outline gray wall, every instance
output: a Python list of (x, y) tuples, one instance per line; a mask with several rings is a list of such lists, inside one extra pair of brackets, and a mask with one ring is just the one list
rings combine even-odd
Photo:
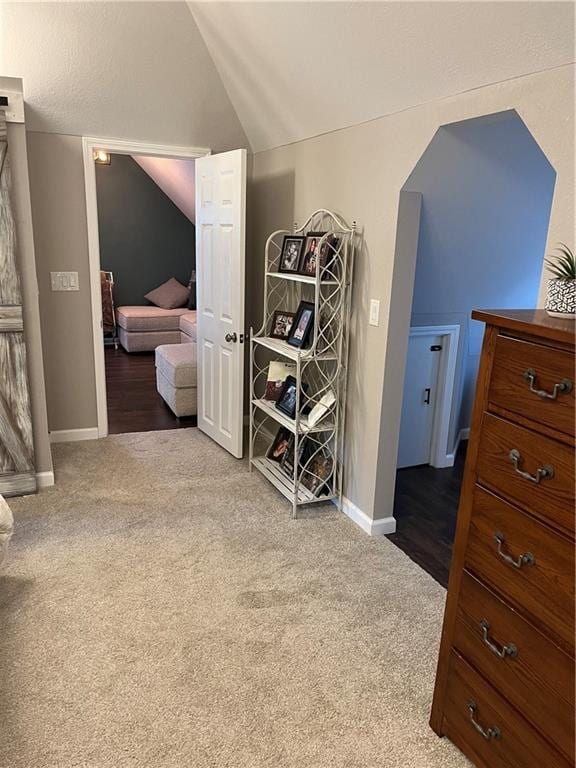
[(407, 181), (405, 189), (422, 193), (422, 207), (411, 320), (413, 326), (449, 324), (460, 325), (459, 355), (448, 448), (450, 453), (459, 431), (469, 426), (484, 325), (469, 319), (473, 308), (536, 308), (556, 173), (515, 111), (508, 111), (442, 127), (437, 132)]
[[(30, 181), (39, 290), (49, 427), (51, 432), (57, 430), (94, 428), (97, 423), (95, 378), (90, 295), (86, 209), (81, 138), (28, 131), (27, 136), (30, 170)], [(54, 292), (50, 290), (50, 271), (78, 271), (80, 291)]]
[(191, 271), (195, 266), (195, 226), (154, 182), (142, 168), (128, 155), (112, 154), (110, 166), (96, 164), (96, 177), (101, 267), (114, 273), (114, 294), (116, 306), (147, 304), (143, 295), (173, 277), (187, 286)]

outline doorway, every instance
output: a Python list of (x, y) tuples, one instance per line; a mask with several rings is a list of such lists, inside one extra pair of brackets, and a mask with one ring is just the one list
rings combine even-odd
[(451, 406), (454, 388), (459, 331), (459, 325), (447, 326), (410, 327), (406, 365), (404, 394), (401, 418), (397, 469), (427, 464), (437, 467), (451, 466), (454, 457), (446, 453)]
[[(122, 155), (99, 150), (95, 162), (100, 246), (104, 352), (106, 379), (108, 429), (110, 434), (161, 430), (196, 426), (195, 401), (196, 382), (191, 371), (187, 396), (177, 393), (179, 402), (164, 399), (164, 394), (174, 392), (164, 381), (164, 368), (156, 369), (156, 349), (162, 344), (196, 343), (192, 333), (196, 318), (195, 250), (195, 160)], [(193, 358), (193, 348), (188, 346), (189, 358)]]
[[(483, 335), (483, 325), (470, 319), (472, 309), (536, 307), (542, 271), (556, 173), (518, 114), (513, 110), (440, 127), (402, 188), (400, 206), (411, 204), (415, 215), (405, 216), (399, 211), (398, 243), (413, 242), (413, 252), (403, 252), (402, 264), (395, 264), (394, 283), (411, 290), (411, 309), (400, 307), (390, 323), (406, 341), (401, 353), (405, 368), (397, 459), (395, 465), (395, 494), (393, 508), (398, 530), (390, 539), (445, 586), (456, 519), (459, 493)], [(436, 363), (414, 344), (414, 338), (430, 339), (434, 329), (446, 323), (458, 328), (452, 394), (445, 404), (443, 443), (431, 449), (439, 405), (433, 394), (434, 381), (439, 395), (443, 379), (436, 372)], [(403, 220), (411, 229), (410, 236), (400, 228)]]
[[(245, 363), (245, 290), (247, 149), (239, 149), (211, 155), (209, 149), (183, 148), (84, 137), (83, 141), (95, 371), (97, 402), (98, 437), (106, 437), (108, 430), (104, 346), (102, 342), (103, 322), (102, 276), (94, 154), (114, 152), (135, 157), (186, 159), (195, 159), (196, 281), (196, 309), (192, 329), (180, 317), (178, 333), (181, 343), (162, 342), (155, 350), (157, 391), (177, 416), (180, 406), (197, 414), (197, 426), (238, 459), (243, 457), (243, 394)], [(129, 331), (137, 344), (141, 332), (142, 306), (136, 314), (137, 324), (120, 323), (117, 312), (118, 335), (125, 349)], [(181, 312), (183, 303), (165, 307), (147, 294), (147, 298), (165, 312)], [(149, 306), (144, 318), (156, 317), (157, 311)], [(147, 323), (146, 331), (166, 331), (165, 327), (151, 329)], [(187, 344), (181, 335), (188, 335), (193, 344)], [(194, 383), (189, 387), (190, 376)]]
[[(119, 171), (121, 167), (127, 172), (122, 174), (124, 186), (116, 185), (118, 200), (110, 200), (111, 206), (126, 206), (129, 215), (131, 201), (120, 193), (138, 173), (142, 176), (162, 173), (158, 166), (164, 160), (172, 160), (176, 163), (189, 162), (210, 154), (210, 148), (177, 147), (99, 138), (84, 137), (83, 145), (89, 252), (95, 374), (97, 399), (98, 437), (104, 437), (111, 432), (140, 431), (193, 425), (185, 421), (176, 419), (156, 391), (156, 372), (153, 352), (130, 351), (129, 342), (122, 344), (117, 339), (123, 331), (116, 326), (117, 311), (114, 295), (119, 289), (114, 284), (120, 273), (133, 278), (122, 280), (122, 293), (129, 306), (146, 305), (143, 290), (142, 269), (125, 258), (126, 242), (115, 260), (116, 272), (103, 259), (102, 237), (110, 234), (103, 231), (99, 219), (99, 203), (102, 210), (102, 196), (99, 201), (97, 172), (111, 167), (112, 160), (116, 158), (115, 171)], [(125, 237), (130, 228), (124, 214), (118, 209), (117, 230)], [(179, 186), (175, 181), (178, 171), (173, 169), (169, 173), (164, 172), (164, 185)], [(112, 312), (105, 318), (106, 306), (103, 313), (103, 298), (109, 292), (112, 298)], [(150, 260), (150, 270), (162, 270), (163, 253), (158, 253), (158, 260)], [(167, 343), (180, 340), (180, 328), (171, 328), (172, 333)], [(104, 330), (111, 330), (109, 345), (104, 343)], [(101, 273), (108, 273), (111, 284), (108, 289), (103, 283), (107, 278)], [(144, 248), (146, 244), (142, 240), (136, 247)], [(163, 186), (159, 194), (164, 195), (167, 187)], [(194, 245), (193, 239), (191, 245), (191, 264)], [(179, 276), (182, 281), (187, 280), (182, 272)], [(181, 184), (186, 182), (185, 174), (180, 180)], [(154, 282), (155, 277), (150, 275), (148, 279)], [(97, 162), (99, 154), (101, 159), (101, 166)]]

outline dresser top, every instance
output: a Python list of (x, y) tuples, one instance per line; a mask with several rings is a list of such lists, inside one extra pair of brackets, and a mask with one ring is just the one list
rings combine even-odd
[(545, 310), (538, 309), (532, 310), (523, 309), (519, 310), (473, 310), (472, 318), (490, 325), (494, 325), (511, 331), (523, 333), (572, 345), (575, 343), (576, 323), (574, 319), (557, 318), (549, 316)]

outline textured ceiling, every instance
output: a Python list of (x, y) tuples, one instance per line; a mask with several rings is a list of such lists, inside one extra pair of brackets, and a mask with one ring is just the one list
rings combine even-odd
[(188, 3), (254, 151), (290, 143), (488, 84), (569, 63), (574, 59), (574, 4), (550, 2), (380, 2), (282, 2)]
[(28, 130), (148, 140), (160, 143), (203, 145), (216, 151), (249, 145), (257, 151), (307, 138), (487, 84), (565, 64), (573, 59), (573, 3), (541, 2), (456, 2), (188, 2), (122, 2), (0, 3), (0, 72), (24, 78)]
[(0, 5), (0, 70), (2, 74), (23, 77), (27, 109), (28, 130), (63, 134), (103, 136), (170, 144), (205, 146), (216, 150), (247, 146), (246, 138), (209, 53), (185, 2), (116, 2), (4, 3)]

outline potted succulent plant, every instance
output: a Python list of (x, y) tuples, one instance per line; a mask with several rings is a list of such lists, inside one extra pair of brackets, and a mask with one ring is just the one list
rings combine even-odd
[(561, 317), (574, 317), (576, 313), (576, 258), (570, 248), (560, 242), (552, 255), (545, 260), (549, 270), (555, 277), (549, 280), (545, 304), (545, 308), (549, 315)]

